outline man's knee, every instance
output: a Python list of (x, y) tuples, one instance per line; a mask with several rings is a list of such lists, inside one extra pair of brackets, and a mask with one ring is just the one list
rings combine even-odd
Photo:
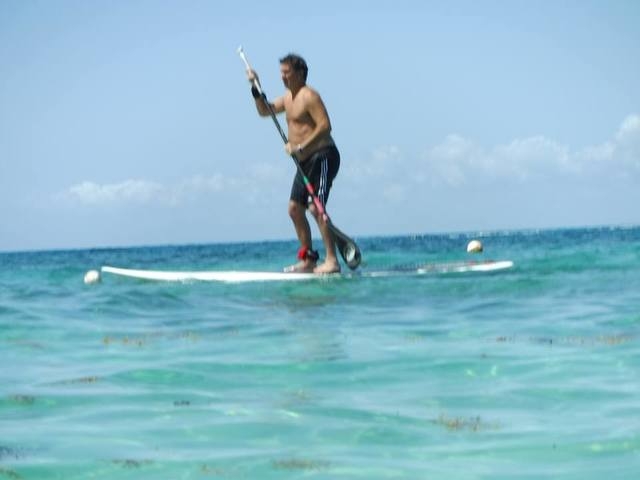
[(296, 202), (291, 200), (292, 201), (289, 201), (288, 211), (291, 218), (295, 220), (299, 218), (305, 214), (305, 208), (300, 204)]
[(309, 211), (315, 219), (318, 215), (318, 212), (315, 204), (311, 202), (308, 208)]

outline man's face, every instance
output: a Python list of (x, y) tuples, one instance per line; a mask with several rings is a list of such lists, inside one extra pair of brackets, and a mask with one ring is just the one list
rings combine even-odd
[(296, 84), (299, 80), (300, 75), (292, 67), (292, 66), (286, 63), (282, 63), (280, 67), (281, 75), (282, 80), (286, 88), (291, 88), (291, 86)]

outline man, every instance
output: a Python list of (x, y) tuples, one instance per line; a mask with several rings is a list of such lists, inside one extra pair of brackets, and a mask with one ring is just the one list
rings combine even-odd
[[(280, 60), (280, 69), (282, 80), (286, 89), (284, 95), (273, 100), (271, 107), (275, 113), (285, 112), (288, 128), (288, 142), (285, 146), (286, 153), (295, 156), (321, 202), (326, 205), (333, 180), (338, 172), (340, 163), (340, 155), (331, 136), (331, 126), (328, 114), (320, 95), (306, 84), (308, 68), (304, 58), (294, 54), (289, 54)], [(303, 182), (301, 175), (297, 172), (293, 182), (288, 209), (300, 244), (297, 264), (287, 267), (284, 271), (295, 272), (331, 273), (340, 271), (340, 265), (336, 256), (335, 240), (324, 216), (320, 215), (310, 198)], [(325, 262), (316, 266), (319, 257), (317, 252), (313, 250), (310, 226), (305, 214), (307, 209), (312, 213), (318, 225), (326, 251)], [(252, 92), (258, 113), (262, 116), (269, 116), (270, 112), (265, 100), (254, 86)], [(258, 81), (257, 73), (249, 69), (247, 75), (250, 82)]]

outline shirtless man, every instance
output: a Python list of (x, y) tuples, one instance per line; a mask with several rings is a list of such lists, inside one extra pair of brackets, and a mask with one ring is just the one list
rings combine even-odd
[[(286, 89), (284, 95), (273, 100), (271, 107), (275, 113), (285, 112), (288, 128), (288, 142), (285, 146), (286, 153), (295, 156), (321, 202), (326, 205), (333, 180), (338, 172), (340, 163), (340, 155), (331, 136), (331, 126), (328, 114), (320, 95), (306, 84), (308, 69), (304, 59), (294, 54), (289, 54), (280, 60), (281, 77)], [(298, 263), (284, 270), (298, 272), (332, 273), (340, 271), (340, 265), (336, 256), (335, 240), (324, 216), (319, 213), (309, 197), (300, 174), (296, 173), (292, 187), (288, 209), (300, 244), (298, 255)], [(319, 254), (312, 249), (312, 241), (310, 227), (306, 217), (307, 208), (312, 214), (318, 225), (326, 251), (325, 263), (316, 266)], [(270, 110), (256, 88), (252, 87), (258, 113), (262, 116), (270, 116)], [(246, 74), (251, 83), (258, 79), (257, 74), (250, 69)]]

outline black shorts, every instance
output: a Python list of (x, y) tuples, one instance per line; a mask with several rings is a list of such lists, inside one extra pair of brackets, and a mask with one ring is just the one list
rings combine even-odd
[[(326, 205), (333, 180), (337, 174), (340, 166), (340, 153), (334, 145), (320, 149), (303, 162), (299, 164), (313, 187), (315, 193), (320, 200), (323, 206)], [(309, 206), (310, 196), (305, 186), (300, 172), (297, 171), (291, 190), (290, 200), (305, 206)]]

